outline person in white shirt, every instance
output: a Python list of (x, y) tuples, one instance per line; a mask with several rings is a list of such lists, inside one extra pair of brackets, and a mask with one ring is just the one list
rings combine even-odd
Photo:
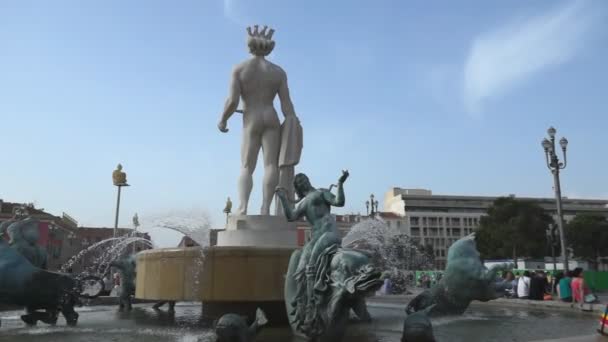
[(102, 291), (102, 295), (104, 296), (108, 296), (111, 292), (114, 286), (113, 282), (112, 281), (108, 275), (106, 275), (102, 280), (104, 284), (104, 290)]
[(529, 299), (530, 281), (531, 280), (529, 271), (525, 271), (524, 273), (519, 279), (517, 287), (517, 292), (518, 298), (523, 299)]

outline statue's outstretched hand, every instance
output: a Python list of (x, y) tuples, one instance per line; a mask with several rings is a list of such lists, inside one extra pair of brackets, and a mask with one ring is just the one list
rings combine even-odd
[(227, 127), (227, 122), (225, 121), (220, 121), (218, 124), (218, 128), (221, 132), (225, 133), (229, 131), (229, 129)]
[(340, 177), (338, 181), (340, 184), (344, 183), (349, 176), (349, 174), (348, 170), (343, 170), (342, 172), (342, 176)]

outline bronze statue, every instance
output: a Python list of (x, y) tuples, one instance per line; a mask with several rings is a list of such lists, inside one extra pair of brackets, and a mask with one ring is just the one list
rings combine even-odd
[(514, 265), (509, 263), (498, 264), (486, 269), (480, 258), (480, 255), (476, 248), (474, 233), (460, 239), (450, 246), (448, 253), (447, 263), (444, 275), (433, 287), (420, 294), (409, 302), (405, 312), (410, 314), (430, 307), (434, 307), (429, 311), (430, 316), (462, 314), (473, 300), (478, 300), (484, 302), (498, 298), (511, 284), (507, 281), (498, 281), (497, 277), (500, 271), (511, 269)]
[(115, 186), (119, 186), (126, 185), (127, 183), (126, 173), (122, 171), (122, 165), (118, 163), (116, 170), (114, 170), (112, 175), (113, 183)]
[(341, 249), (341, 237), (331, 212), (331, 206), (342, 207), (345, 202), (343, 185), (349, 175), (348, 171), (344, 171), (337, 184), (337, 196), (327, 189), (317, 189), (312, 186), (307, 176), (303, 174), (296, 175), (294, 182), (295, 191), (299, 198), (299, 203), (296, 208), (292, 209), (285, 189), (278, 188), (276, 192), (282, 203), (286, 218), (291, 222), (303, 217), (312, 225), (312, 237), (302, 250), (296, 250), (291, 257), (285, 283), (285, 299), (291, 325), (296, 332), (321, 341), (340, 339), (344, 332), (351, 308), (362, 318), (367, 318), (364, 301), (365, 296), (376, 291), (382, 285), (381, 274), (371, 266), (369, 256), (355, 250)]
[(136, 265), (135, 254), (111, 262), (110, 266), (118, 269), (120, 276), (120, 282), (119, 307), (120, 311), (126, 310), (131, 312), (132, 306), (132, 297), (135, 293)]

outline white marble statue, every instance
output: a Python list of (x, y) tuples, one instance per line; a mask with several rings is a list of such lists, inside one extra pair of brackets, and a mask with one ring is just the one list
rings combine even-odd
[[(302, 148), (302, 129), (290, 98), (286, 73), (282, 68), (264, 59), (273, 50), (275, 43), (272, 39), (273, 31), (265, 26), (260, 32), (256, 24), (253, 31), (248, 27), (248, 46), (252, 57), (234, 67), (231, 77), (229, 94), (218, 127), (221, 132), (228, 133), (227, 122), (237, 109), (241, 98), (243, 103), (243, 138), (241, 148), (241, 159), (242, 163), (238, 186), (240, 203), (235, 215), (246, 215), (251, 191), (253, 186), (252, 176), (255, 169), (260, 147), (263, 152), (264, 169), (262, 215), (268, 215), (275, 190), (281, 177), (281, 184), (288, 185), (293, 183), (294, 166), (299, 162)], [(281, 110), (286, 118), (282, 125), (272, 104), (277, 93), (281, 103)], [(289, 190), (293, 186), (284, 186)]]

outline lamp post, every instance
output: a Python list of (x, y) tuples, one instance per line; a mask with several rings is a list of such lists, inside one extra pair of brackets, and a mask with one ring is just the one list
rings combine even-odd
[(560, 162), (556, 152), (555, 140), (556, 128), (550, 127), (547, 132), (550, 139), (544, 138), (541, 144), (545, 152), (547, 166), (553, 175), (554, 181), (554, 189), (555, 193), (558, 219), (558, 225), (561, 248), (562, 258), (565, 272), (569, 270), (568, 259), (564, 231), (564, 224), (562, 208), (561, 185), (560, 186), (559, 172), (566, 167), (567, 162), (566, 153), (568, 142), (568, 140), (564, 137), (560, 139), (559, 144), (563, 153), (563, 162)]
[[(372, 193), (370, 196), (370, 200), (366, 201), (366, 207), (367, 215), (372, 217), (373, 218), (374, 218), (377, 212), (378, 208), (378, 204), (379, 204), (377, 200), (374, 200), (375, 197)], [(370, 210), (370, 204), (371, 206), (371, 213)]]
[(117, 236), (117, 232), (119, 216), (120, 201), (121, 195), (121, 188), (130, 185), (127, 184), (126, 173), (122, 171), (122, 165), (118, 163), (116, 170), (114, 170), (112, 175), (114, 187), (115, 185), (118, 189), (117, 194), (117, 199), (115, 217), (115, 222), (114, 226), (113, 237), (116, 238)]

